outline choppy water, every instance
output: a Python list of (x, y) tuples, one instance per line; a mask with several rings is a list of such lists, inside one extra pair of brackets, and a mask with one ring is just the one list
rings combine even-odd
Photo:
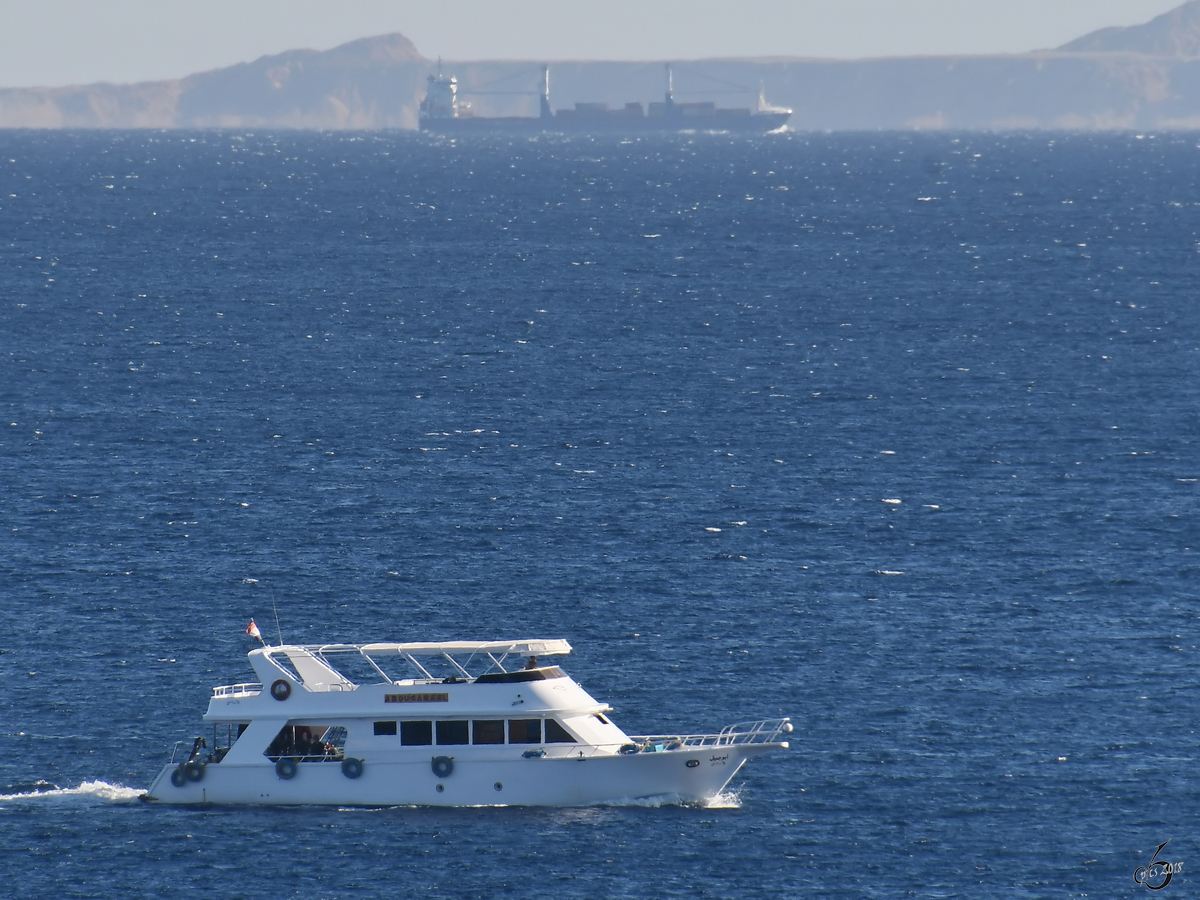
[[(1194, 135), (859, 135), (448, 142), (411, 135), (48, 133), (0, 132), (0, 587), (6, 612), (0, 638), (0, 883), (24, 897), (176, 896), (275, 897), (1072, 897), (1141, 894), (1132, 876), (1161, 843), (1184, 868), (1159, 896), (1187, 896), (1200, 863), (1196, 746), (1200, 319), (1200, 140)], [(794, 716), (793, 751), (753, 762), (718, 809), (634, 806), (563, 810), (169, 809), (137, 801), (175, 741), (197, 735), (210, 686), (250, 678), (243, 629), (252, 615), (273, 636), (272, 598), (288, 641), (565, 637), (577, 647), (567, 667), (630, 732), (705, 730), (752, 717)]]

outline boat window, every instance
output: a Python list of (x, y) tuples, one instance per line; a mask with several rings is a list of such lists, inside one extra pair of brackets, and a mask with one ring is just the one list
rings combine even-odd
[(292, 665), (288, 657), (285, 653), (272, 651), (267, 653), (268, 659), (280, 668), (295, 682), (301, 683), (303, 680)]
[[(338, 760), (342, 759), (344, 755), (343, 751), (347, 736), (347, 729), (342, 726), (331, 726), (319, 738), (327, 747), (332, 749), (332, 757)], [(319, 730), (314, 726), (314, 732)]]
[(217, 764), (229, 753), (237, 739), (241, 737), (250, 723), (237, 723), (236, 737), (234, 733), (234, 725), (227, 722), (224, 726), (214, 725), (212, 743), (210, 747), (209, 760)]
[(461, 745), (469, 743), (468, 728), (469, 724), (466, 720), (458, 721), (451, 720), (436, 722), (437, 744), (442, 745)]
[(518, 719), (509, 721), (509, 744), (534, 744), (541, 743), (541, 719)]
[(566, 677), (562, 669), (556, 666), (534, 669), (522, 669), (511, 672), (488, 673), (478, 676), (475, 682), (481, 684), (492, 683), (516, 683), (538, 681)]
[(398, 733), (396, 721), (376, 721), (374, 724), (374, 734), (378, 736), (381, 735), (395, 735)]
[(575, 743), (576, 739), (557, 721), (553, 719), (545, 719), (545, 737), (547, 743)]
[(431, 745), (433, 741), (433, 732), (432, 721), (426, 720), (400, 722), (401, 745)]
[(288, 757), (304, 762), (341, 760), (344, 756), (342, 752), (346, 738), (346, 729), (341, 726), (287, 724), (280, 730), (263, 754), (274, 760), (284, 757)]
[(473, 744), (505, 744), (504, 720), (474, 720), (473, 725)]

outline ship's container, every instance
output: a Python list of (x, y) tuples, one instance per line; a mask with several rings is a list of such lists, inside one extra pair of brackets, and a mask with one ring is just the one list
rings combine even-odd
[(600, 116), (607, 115), (609, 111), (607, 102), (575, 102), (575, 114), (582, 116)]

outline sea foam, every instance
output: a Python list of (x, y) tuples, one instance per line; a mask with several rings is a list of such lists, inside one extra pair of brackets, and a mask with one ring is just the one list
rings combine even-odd
[(29, 789), (13, 793), (0, 794), (0, 803), (55, 802), (76, 802), (129, 803), (135, 801), (145, 793), (145, 789), (131, 788), (98, 780), (82, 782), (77, 788), (61, 788), (48, 782), (41, 781), (28, 785)]

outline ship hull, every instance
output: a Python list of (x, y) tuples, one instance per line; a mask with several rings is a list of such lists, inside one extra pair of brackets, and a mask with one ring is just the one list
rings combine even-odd
[(175, 766), (164, 766), (144, 799), (173, 804), (391, 806), (540, 806), (563, 807), (655, 800), (664, 802), (704, 804), (716, 798), (749, 758), (788, 746), (782, 742), (719, 747), (691, 748), (626, 755), (497, 758), (465, 751), (457, 756), (449, 773), (434, 774), (428, 754), (404, 760), (363, 761), (359, 777), (347, 778), (339, 764), (330, 762), (299, 762), (292, 777), (284, 780), (269, 760), (248, 764), (215, 763), (205, 766), (202, 778), (178, 786), (171, 781)]
[(790, 115), (785, 113), (761, 113), (741, 116), (679, 117), (590, 116), (573, 119), (554, 117), (474, 117), (421, 119), (420, 126), (421, 131), (450, 136), (481, 134), (653, 134), (691, 132), (766, 133), (783, 128)]

